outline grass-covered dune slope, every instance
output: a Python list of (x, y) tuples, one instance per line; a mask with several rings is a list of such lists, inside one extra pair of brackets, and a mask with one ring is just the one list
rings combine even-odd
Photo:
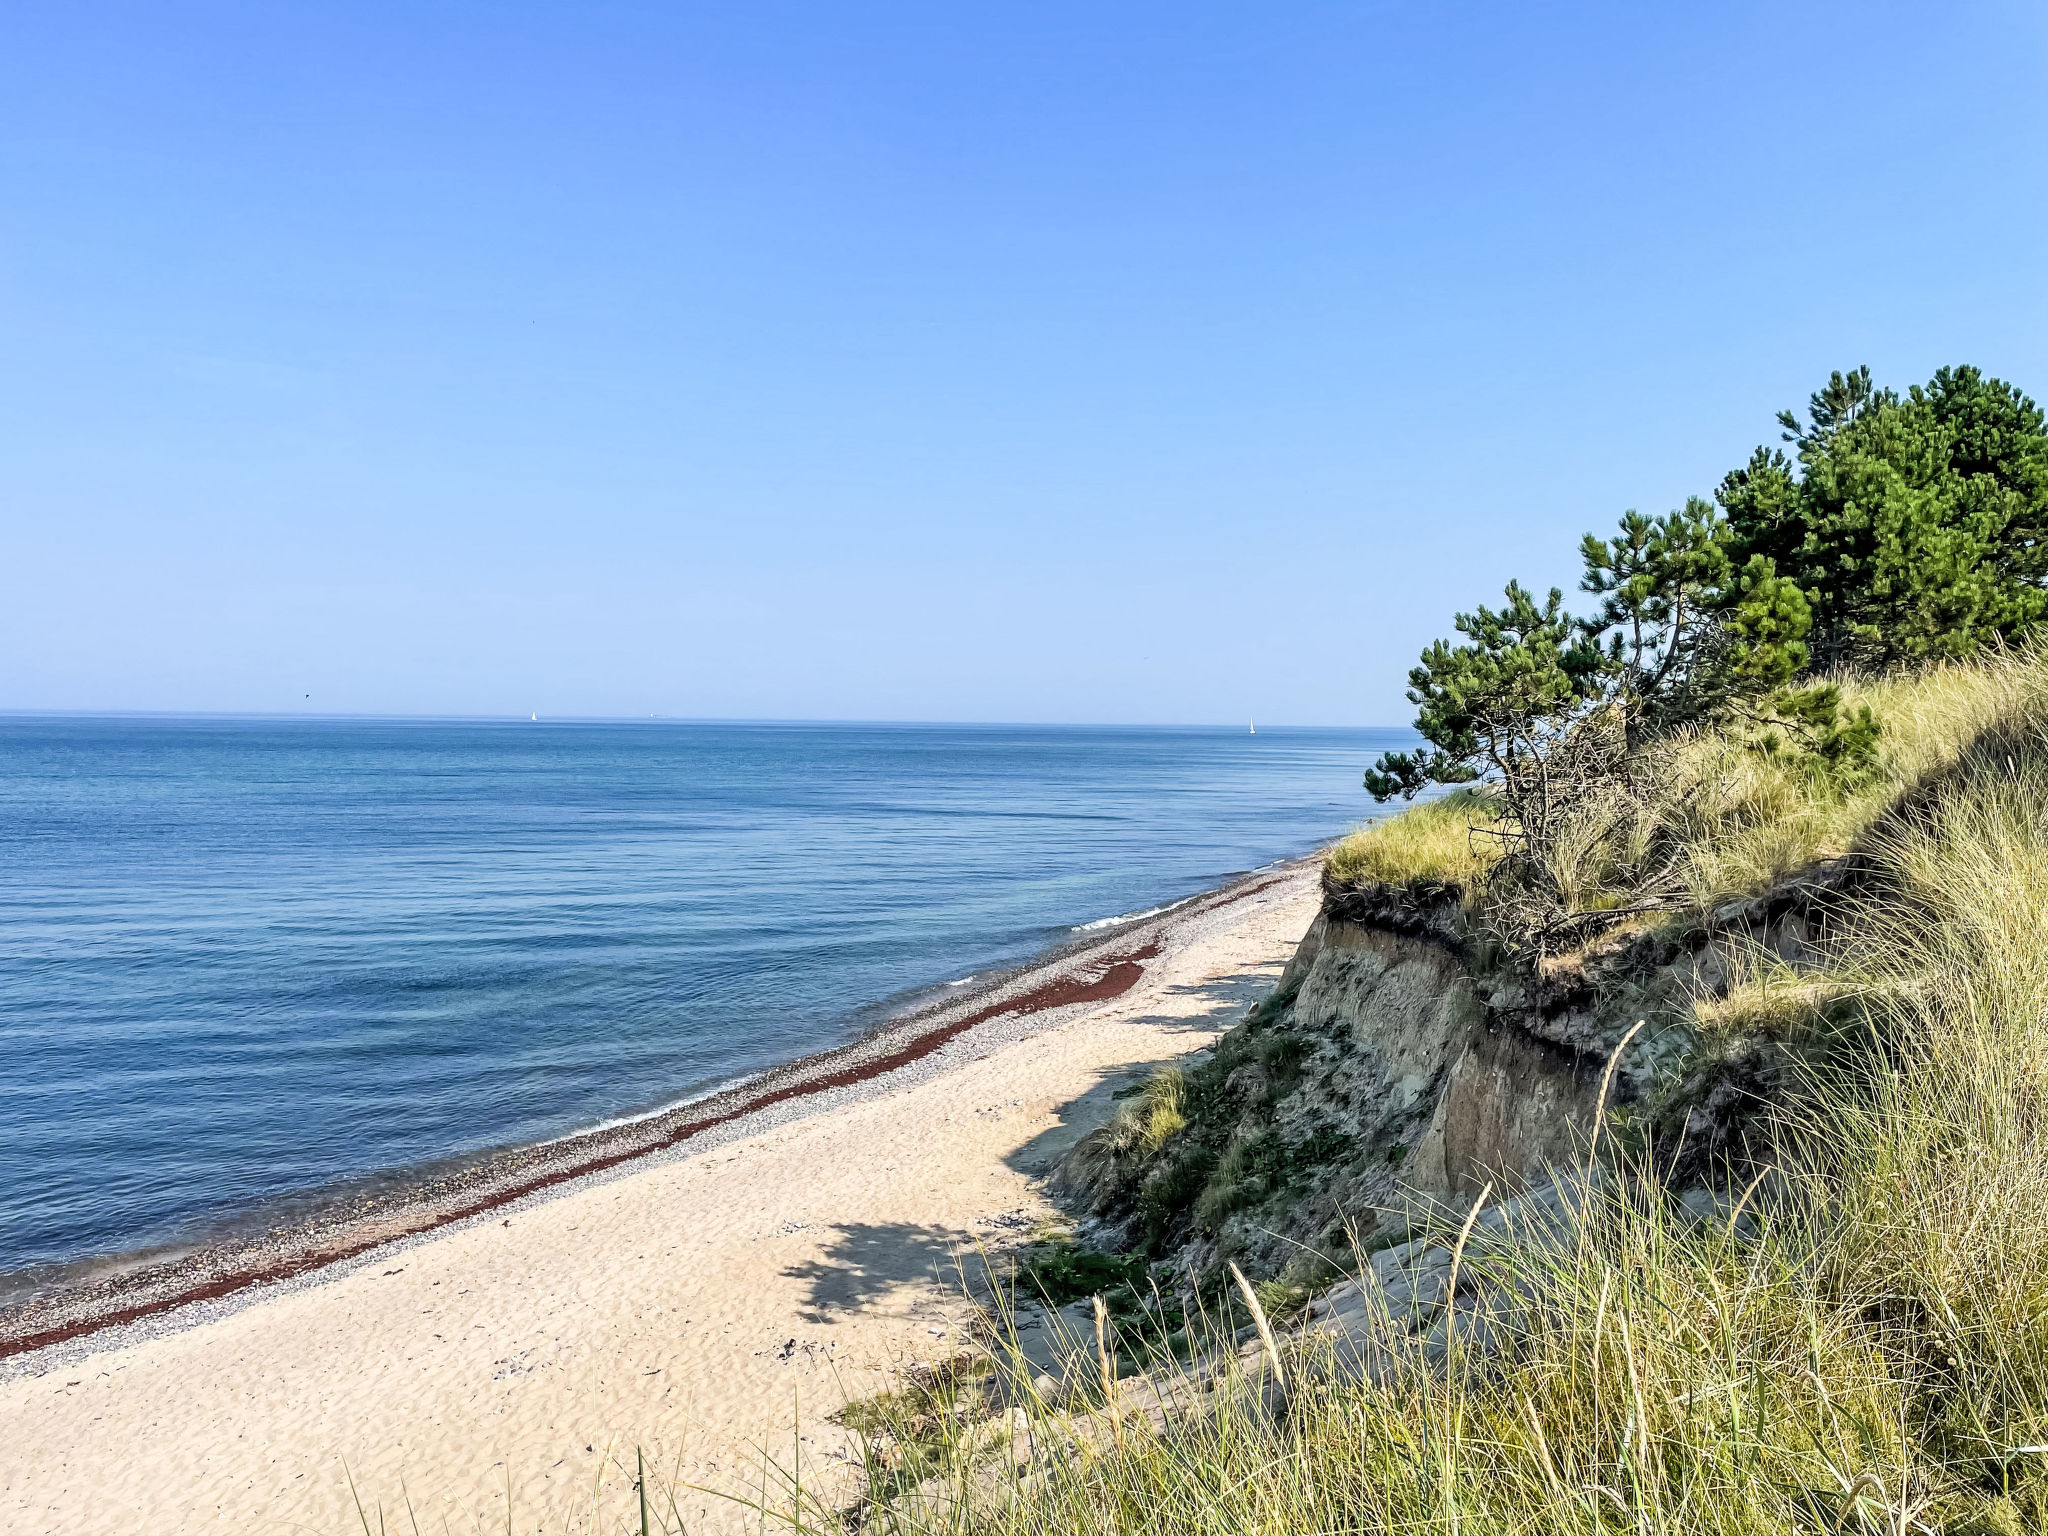
[[(1705, 1042), (1756, 1032), (1785, 1043), (1793, 1063), (1710, 1217), (1679, 1203), (1649, 1134), (1610, 1137), (1597, 1192), (1582, 1196), (1570, 1242), (1487, 1253), (1486, 1280), (1536, 1298), (1512, 1337), (1461, 1353), (1400, 1355), (1377, 1379), (1314, 1368), (1315, 1346), (1281, 1344), (1294, 1378), (1285, 1397), (1190, 1389), (1201, 1409), (1160, 1428), (1135, 1415), (1075, 1414), (1075, 1394), (1010, 1396), (1006, 1434), (991, 1435), (984, 1392), (956, 1417), (925, 1402), (923, 1484), (867, 1511), (870, 1524), (909, 1530), (1720, 1532), (1869, 1530), (2006, 1533), (2048, 1528), (2048, 657), (2031, 651), (1950, 665), (1871, 689), (1888, 723), (1881, 767), (1850, 789), (1772, 763), (1722, 732), (1674, 742), (1654, 813), (1589, 828), (1586, 841), (1662, 839), (1667, 899), (1622, 921), (1641, 932), (1707, 931), (1719, 912), (1831, 862), (1853, 866), (1854, 878), (1830, 883), (1831, 919), (1797, 968), (1765, 954), (1677, 1021)], [(1483, 863), (1462, 837), (1486, 808), (1449, 799), (1421, 806), (1340, 846), (1329, 861), (1333, 890), (1405, 889), (1455, 903), (1464, 932), (1484, 934)], [(1284, 1081), (1291, 1052), (1254, 1018), (1202, 1065), (1131, 1100), (1096, 1152), (1152, 1168), (1202, 1127), (1203, 1095), (1253, 1062)], [(1226, 1151), (1182, 1207), (1182, 1241), (1213, 1242), (1257, 1156)], [(1147, 1358), (1141, 1315), (1105, 1332), (1126, 1362)], [(1296, 1148), (1263, 1169), (1278, 1191), (1311, 1152)], [(1589, 894), (1612, 893), (1603, 854), (1581, 863)], [(1020, 1479), (1011, 1472), (1018, 1442), (1036, 1443)]]
[[(1759, 1117), (1836, 1037), (1816, 1024), (1835, 1014), (1859, 912), (1888, 905), (1883, 849), (1936, 796), (1965, 793), (2048, 715), (2048, 661), (2032, 650), (1937, 666), (1879, 684), (1844, 683), (1844, 697), (1886, 721), (1882, 750), (1864, 771), (1847, 777), (1763, 748), (1762, 729), (1746, 722), (1687, 731), (1644, 752), (1632, 784), (1582, 800), (1548, 847), (1543, 881), (1599, 927), (1570, 949), (1532, 955), (1514, 944), (1527, 874), (1503, 884), (1496, 798), (1465, 788), (1352, 835), (1327, 858), (1325, 915), (1274, 996), (1194, 1066), (1162, 1072), (1071, 1157), (1064, 1172), (1111, 1245), (1173, 1259), (1173, 1284), (1223, 1296), (1227, 1261), (1275, 1279), (1272, 1301), (1285, 1307), (1431, 1212), (1467, 1200), (1484, 1184), (1526, 1186), (1585, 1140), (1610, 1054), (1639, 1019), (1643, 1024), (1606, 1087), (1605, 1104), (1668, 1180), (1724, 1183), (1758, 1154)], [(1469, 1126), (1475, 1118), (1495, 1122), (1490, 1139)]]
[[(867, 1529), (1046, 1532), (2048, 1532), (2048, 652), (2031, 633), (2043, 607), (2048, 444), (2031, 401), (1963, 369), (1903, 398), (1838, 375), (1797, 430), (1798, 462), (1763, 450), (1707, 503), (1587, 545), (1587, 588), (1605, 600), (1588, 621), (1511, 588), (1508, 609), (1459, 617), (1468, 645), (1433, 647), (1411, 678), (1428, 750), (1381, 763), (1368, 784), (1387, 796), (1446, 790), (1346, 839), (1327, 860), (1324, 912), (1278, 990), (1210, 1053), (1145, 1085), (1064, 1167), (1100, 1255), (1068, 1251), (1040, 1268), (1105, 1290), (1065, 1380), (993, 1372), (921, 1393), (916, 1425), (881, 1431)], [(1342, 1276), (1372, 1338), (1346, 1355), (1320, 1302), (1290, 1329), (1301, 1303)], [(1557, 1218), (1522, 1241), (1493, 1219), (1514, 1200)], [(1263, 1387), (1236, 1386), (1241, 1345), (1265, 1363)]]

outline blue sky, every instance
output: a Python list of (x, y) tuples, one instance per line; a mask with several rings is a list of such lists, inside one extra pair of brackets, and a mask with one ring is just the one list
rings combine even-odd
[(1893, 384), (1966, 360), (2048, 393), (2048, 13), (2036, 5), (790, 5), (0, 5), (0, 707), (1020, 720), (1397, 723), (1413, 652), (1510, 577), (1572, 585), (1578, 534), (1706, 490), (1832, 369), (1864, 362)]

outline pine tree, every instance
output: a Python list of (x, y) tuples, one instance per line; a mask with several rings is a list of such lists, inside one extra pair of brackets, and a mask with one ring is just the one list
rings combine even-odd
[(1800, 587), (1812, 609), (1811, 661), (1822, 671), (1847, 664), (1874, 668), (1968, 652), (1989, 641), (2013, 637), (2048, 613), (2048, 443), (2041, 410), (2018, 390), (1971, 367), (1945, 368), (1904, 396), (1872, 386), (1867, 368), (1837, 374), (1811, 398), (1804, 422), (1787, 410), (1778, 417), (1795, 454), (1763, 447), (1723, 481), (1717, 496), (1733, 529), (1737, 556), (1762, 555)]

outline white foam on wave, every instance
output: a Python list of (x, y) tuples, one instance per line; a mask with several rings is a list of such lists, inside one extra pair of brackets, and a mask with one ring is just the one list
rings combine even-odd
[(955, 987), (967, 985), (977, 979), (979, 973), (973, 973), (964, 977), (944, 983), (946, 987)]
[(1169, 912), (1196, 899), (1194, 895), (1163, 906), (1114, 916), (1074, 926), (1070, 931), (1080, 933), (1130, 923)]
[(763, 1075), (759, 1073), (748, 1073), (720, 1083), (700, 1092), (645, 1111), (618, 1117), (542, 1140), (534, 1145), (543, 1146), (552, 1145), (600, 1132), (645, 1122), (707, 1100), (744, 1085)]

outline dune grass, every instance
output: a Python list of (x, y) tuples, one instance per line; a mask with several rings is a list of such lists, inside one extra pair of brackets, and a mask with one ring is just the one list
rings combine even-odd
[[(1014, 1438), (1059, 1445), (1062, 1405), (1023, 1393), (1003, 1434), (961, 1420), (922, 1488), (864, 1512), (862, 1529), (923, 1533), (1273, 1532), (1660, 1533), (1927, 1532), (2005, 1536), (2048, 1529), (2048, 926), (2048, 739), (2026, 694), (2016, 730), (1956, 769), (1916, 816), (1886, 824), (1847, 808), (1815, 840), (1865, 831), (1885, 894), (1864, 904), (1838, 962), (1838, 995), (1853, 996), (1857, 1051), (1835, 1055), (1777, 1115), (1774, 1161), (1731, 1214), (1703, 1219), (1681, 1212), (1640, 1165), (1617, 1166), (1566, 1242), (1489, 1256), (1490, 1276), (1539, 1299), (1514, 1344), (1441, 1362), (1400, 1352), (1382, 1381), (1344, 1383), (1298, 1359), (1284, 1409), (1250, 1391), (1212, 1393), (1214, 1406), (1163, 1432), (1121, 1418), (1037, 1458), (1021, 1482), (1008, 1468)], [(1914, 727), (1891, 787), (1928, 774), (1985, 715), (1958, 678), (1918, 697), (1933, 723)], [(839, 1516), (818, 1508), (793, 1517), (801, 1529), (839, 1529)]]
[[(1495, 1294), (1525, 1297), (1515, 1330), (1443, 1355), (1396, 1345), (1377, 1379), (1347, 1379), (1310, 1340), (1284, 1341), (1285, 1399), (1248, 1381), (1206, 1386), (1106, 1311), (1074, 1349), (1101, 1362), (1056, 1387), (1011, 1357), (970, 1390), (926, 1392), (875, 1406), (866, 1502), (856, 1509), (771, 1466), (753, 1515), (761, 1529), (1050, 1536), (1442, 1532), (1454, 1536), (1814, 1536), (1832, 1532), (1998, 1536), (2048, 1531), (2048, 663), (2028, 652), (1858, 689), (1887, 723), (1884, 761), (1865, 783), (1828, 785), (1726, 740), (1682, 742), (1645, 823), (1668, 830), (1690, 902), (1726, 901), (1854, 845), (1871, 871), (1822, 970), (1750, 979), (1774, 988), (1774, 1029), (1814, 1041), (1805, 1073), (1771, 1116), (1768, 1160), (1733, 1179), (1717, 1215), (1689, 1214), (1659, 1184), (1642, 1149), (1615, 1150), (1562, 1241), (1491, 1250), (1468, 1261)], [(1338, 852), (1361, 878), (1438, 878), (1470, 857), (1459, 820), (1475, 809), (1450, 797), (1348, 840)], [(1119, 1111), (1119, 1144), (1137, 1152), (1182, 1113), (1179, 1084), (1162, 1075)], [(1106, 1382), (1143, 1364), (1194, 1410), (1164, 1425), (1117, 1407)], [(634, 1529), (680, 1533), (671, 1497)], [(1234, 1319), (1212, 1318), (1215, 1354), (1235, 1359)]]
[[(2048, 718), (2048, 651), (2037, 645), (1882, 680), (1838, 679), (1846, 706), (1869, 705), (1882, 724), (1879, 758), (1872, 772), (1845, 778), (1824, 773), (1812, 759), (1765, 750), (1775, 728), (1764, 722), (1735, 722), (1652, 746), (1639, 754), (1628, 781), (1612, 783), (1583, 798), (1543, 856), (1542, 882), (1564, 909), (1584, 913), (1644, 909), (1695, 917), (1752, 895), (1855, 847), (1890, 811), (1955, 769), (1967, 751), (1994, 730), (2019, 729)], [(1481, 888), (1499, 858), (1496, 805), (1482, 789), (1467, 788), (1353, 833), (1331, 851), (1325, 869), (1337, 882), (1456, 887), (1483, 913), (1490, 895)]]
[(1843, 780), (1820, 771), (1815, 763), (1758, 750), (1769, 727), (1735, 728), (1685, 736), (1647, 755), (1631, 797), (1590, 806), (1557, 871), (1560, 886), (1594, 905), (1603, 893), (1636, 897), (1645, 889), (1697, 913), (1762, 891), (1800, 870), (1849, 851), (1902, 801), (1952, 771), (1986, 732), (2048, 719), (2048, 653), (2033, 647), (1880, 681), (1840, 679), (1845, 704), (1870, 706), (1884, 729), (1875, 771)]
[(1499, 856), (1499, 843), (1483, 833), (1499, 816), (1493, 797), (1469, 787), (1411, 807), (1399, 814), (1354, 831), (1329, 851), (1325, 867), (1331, 878), (1344, 883), (1375, 882), (1468, 889), (1476, 885)]

